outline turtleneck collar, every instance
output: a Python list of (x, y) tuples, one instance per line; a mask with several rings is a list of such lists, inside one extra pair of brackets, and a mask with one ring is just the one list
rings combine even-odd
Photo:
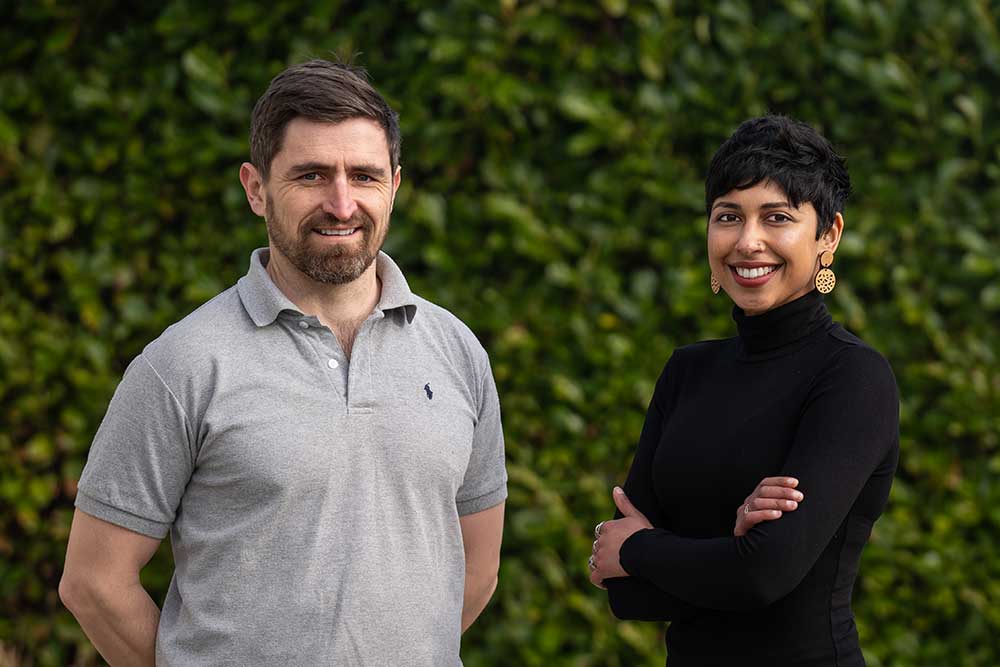
[(802, 297), (756, 316), (748, 316), (736, 305), (733, 309), (733, 315), (744, 350), (747, 355), (755, 355), (775, 351), (788, 346), (808, 336), (821, 328), (826, 328), (832, 321), (819, 292), (814, 289)]

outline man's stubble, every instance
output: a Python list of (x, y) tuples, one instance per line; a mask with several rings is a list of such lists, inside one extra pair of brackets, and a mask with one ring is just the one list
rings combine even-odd
[(300, 271), (315, 281), (326, 284), (345, 284), (356, 280), (374, 261), (385, 240), (389, 224), (387, 218), (383, 232), (377, 239), (374, 221), (359, 208), (347, 223), (358, 226), (362, 237), (361, 248), (338, 245), (322, 249), (311, 247), (313, 231), (316, 227), (345, 225), (345, 223), (326, 213), (319, 213), (309, 218), (291, 234), (286, 231), (287, 227), (278, 217), (272, 200), (269, 196), (266, 201), (265, 220), (270, 240), (277, 250)]

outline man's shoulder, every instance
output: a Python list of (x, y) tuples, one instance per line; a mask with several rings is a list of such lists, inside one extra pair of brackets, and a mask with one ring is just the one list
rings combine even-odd
[(471, 361), (477, 366), (484, 362), (488, 363), (488, 354), (479, 339), (469, 326), (448, 309), (415, 294), (413, 298), (416, 306), (416, 311), (412, 323), (419, 328), (420, 333), (430, 344), (441, 345), (459, 349), (469, 356)]
[(197, 365), (215, 357), (226, 349), (231, 349), (236, 338), (254, 327), (242, 304), (237, 289), (233, 285), (200, 306), (177, 322), (171, 325), (145, 347), (142, 354), (157, 371)]

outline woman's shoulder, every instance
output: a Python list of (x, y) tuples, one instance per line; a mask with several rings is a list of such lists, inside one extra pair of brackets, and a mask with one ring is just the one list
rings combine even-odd
[(734, 338), (704, 340), (676, 347), (668, 359), (661, 374), (661, 381), (669, 377), (678, 382), (693, 369), (696, 374), (720, 363), (724, 363), (726, 358), (736, 353), (738, 338)]
[(855, 334), (849, 331), (838, 323), (833, 322), (826, 331), (828, 343), (832, 355), (841, 356), (856, 363), (879, 361), (888, 366), (888, 361), (879, 351)]
[(827, 331), (827, 345), (829, 349), (826, 366), (827, 373), (848, 381), (860, 381), (881, 383), (895, 390), (896, 385), (895, 377), (888, 359), (876, 349), (858, 336), (850, 332), (835, 322)]
[(724, 351), (735, 348), (739, 337), (731, 337), (720, 339), (709, 339), (703, 340), (677, 347), (674, 351), (672, 357), (676, 357), (685, 360), (698, 359), (699, 357), (712, 356)]

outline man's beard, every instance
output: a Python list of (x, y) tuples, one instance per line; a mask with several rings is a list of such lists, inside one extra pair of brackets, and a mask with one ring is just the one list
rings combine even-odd
[[(374, 223), (370, 216), (359, 209), (346, 223), (328, 214), (321, 213), (309, 218), (294, 233), (287, 233), (281, 221), (277, 219), (272, 201), (269, 197), (266, 204), (265, 221), (271, 242), (298, 270), (317, 282), (328, 284), (344, 284), (356, 280), (374, 261), (384, 241), (387, 229), (377, 239)], [(323, 248), (311, 247), (313, 230), (319, 227), (343, 226), (345, 224), (359, 227), (357, 233), (362, 235), (360, 248), (343, 244), (338, 244)]]

